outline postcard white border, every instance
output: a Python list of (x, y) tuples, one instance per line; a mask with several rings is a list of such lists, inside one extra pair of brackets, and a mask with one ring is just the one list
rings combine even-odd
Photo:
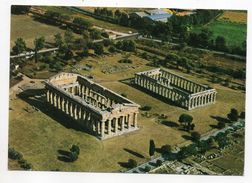
[[(252, 47), (252, 0), (116, 0), (47, 0), (0, 0), (0, 18), (1, 22), (0, 29), (0, 78), (1, 83), (0, 100), (1, 103), (0, 108), (0, 180), (3, 183), (15, 182), (19, 183), (23, 182), (28, 183), (32, 182), (37, 183), (53, 182), (56, 183), (83, 182), (87, 183), (92, 182), (106, 183), (107, 182), (111, 183), (118, 182), (122, 183), (137, 182), (174, 182), (178, 183), (203, 182), (214, 182), (229, 183), (252, 182), (252, 114), (250, 111), (252, 110), (252, 65), (251, 61), (252, 55), (251, 51)], [(244, 176), (213, 176), (171, 175), (164, 175), (150, 174), (146, 175), (140, 174), (100, 173), (51, 172), (44, 172), (34, 171), (30, 172), (22, 171), (8, 171), (7, 164), (8, 127), (8, 111), (9, 95), (8, 91), (9, 87), (9, 75), (10, 31), (10, 4), (44, 5), (83, 6), (95, 6), (118, 7), (159, 7), (178, 8), (221, 9), (238, 9), (248, 10), (247, 62), (246, 113), (246, 128), (245, 169)]]

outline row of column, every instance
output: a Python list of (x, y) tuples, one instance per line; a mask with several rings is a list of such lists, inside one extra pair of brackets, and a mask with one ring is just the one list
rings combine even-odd
[(107, 120), (103, 122), (102, 129), (102, 133), (101, 137), (103, 138), (107, 138), (113, 136), (119, 135), (125, 133), (125, 132), (137, 129), (137, 113), (132, 113), (125, 115), (112, 118), (113, 119), (107, 119)]
[(151, 91), (164, 97), (171, 100), (171, 101), (175, 102), (182, 99), (182, 98), (186, 98), (186, 94), (182, 94), (182, 92), (180, 92), (180, 93), (173, 90), (173, 89), (166, 86), (164, 86), (156, 82), (151, 81), (146, 77), (142, 77), (138, 75), (136, 75), (135, 79), (135, 83), (140, 86)]
[(190, 97), (189, 101), (188, 106), (187, 106), (189, 110), (192, 109), (203, 106), (210, 104), (215, 103), (216, 99), (216, 96), (217, 94), (214, 90), (213, 92), (205, 94), (203, 94), (199, 96)]
[(99, 120), (95, 114), (94, 115), (92, 111), (87, 110), (83, 105), (77, 104), (70, 99), (68, 99), (61, 95), (52, 91), (48, 90), (47, 93), (47, 102), (49, 103), (69, 116), (74, 119), (81, 122), (81, 125), (94, 134), (98, 136), (102, 139), (106, 138), (110, 136), (113, 136), (121, 134), (127, 131), (137, 129), (137, 113), (134, 113), (126, 114), (122, 116), (115, 117), (111, 119), (105, 119)]
[(200, 92), (205, 90), (206, 88), (203, 86), (197, 84), (193, 82), (180, 77), (175, 75), (168, 72), (162, 71), (162, 72), (161, 76), (170, 80), (171, 84), (172, 84), (178, 87), (191, 92), (194, 93)]
[(190, 110), (190, 109), (194, 109), (194, 108), (210, 104), (215, 102), (216, 98), (216, 91), (211, 92), (209, 93), (205, 93), (195, 96), (192, 97), (188, 99), (189, 94), (179, 90), (175, 88), (170, 88), (162, 85), (158, 83), (154, 82), (150, 79), (144, 76), (139, 75), (135, 75), (135, 84), (136, 84), (142, 87), (162, 96), (180, 105), (181, 106), (186, 108)]
[(101, 109), (105, 109), (111, 107), (115, 102), (115, 101), (96, 92), (90, 88), (86, 86), (79, 84), (78, 86), (70, 87), (66, 90), (69, 92), (80, 97), (88, 103), (96, 107), (99, 107)]

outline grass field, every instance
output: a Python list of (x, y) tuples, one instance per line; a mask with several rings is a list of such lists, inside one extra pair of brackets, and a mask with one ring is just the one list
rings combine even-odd
[[(244, 41), (246, 40), (247, 26), (247, 15), (246, 11), (224, 11), (224, 13), (216, 19), (205, 25), (204, 26), (213, 32), (213, 38), (216, 38), (217, 36), (221, 36), (225, 37), (227, 44), (227, 45), (232, 46), (230, 45), (237, 46), (241, 46)], [(192, 31), (199, 32), (202, 28), (202, 26), (198, 27), (199, 26), (195, 27), (194, 27)]]
[[(188, 133), (170, 127), (158, 122), (155, 114), (164, 114), (168, 116), (167, 120), (178, 124), (178, 118), (180, 114), (185, 113), (191, 114), (194, 118), (195, 130), (202, 133), (212, 130), (211, 124), (218, 124), (213, 116), (225, 117), (232, 107), (236, 108), (240, 111), (244, 111), (245, 94), (240, 91), (236, 91), (219, 85), (213, 85), (203, 78), (175, 71), (176, 73), (203, 84), (209, 84), (218, 90), (217, 104), (189, 111), (183, 109), (166, 103), (159, 99), (137, 89), (120, 81), (134, 76), (135, 72), (151, 69), (151, 67), (145, 65), (149, 62), (134, 55), (129, 56), (133, 60), (133, 64), (117, 63), (124, 56), (120, 54), (96, 58), (88, 58), (81, 61), (78, 66), (80, 69), (82, 65), (89, 64), (93, 65), (91, 71), (87, 71), (81, 70), (80, 73), (94, 76), (94, 80), (120, 94), (122, 93), (126, 94), (128, 98), (143, 106), (148, 105), (152, 107), (147, 118), (142, 111), (139, 115), (138, 121), (140, 129), (132, 133), (103, 141), (99, 141), (93, 136), (77, 130), (66, 124), (68, 121), (53, 109), (48, 109), (47, 105), (35, 99), (29, 101), (25, 101), (19, 98), (10, 100), (10, 110), (9, 133), (9, 144), (24, 155), (24, 158), (34, 166), (34, 170), (50, 170), (59, 169), (62, 171), (88, 171), (109, 172), (118, 171), (125, 168), (120, 163), (127, 162), (129, 158), (135, 159), (139, 163), (143, 162), (149, 159), (148, 151), (150, 138), (154, 140), (157, 147), (167, 144), (173, 145), (186, 141), (182, 136)], [(58, 150), (68, 150), (72, 144), (78, 144), (81, 152), (77, 161), (73, 163), (68, 163), (57, 160)], [(23, 109), (32, 104), (41, 110), (32, 113), (28, 113)], [(14, 163), (10, 161), (9, 168), (14, 169), (16, 168)], [(108, 68), (117, 68), (113, 72), (107, 73)], [(137, 153), (144, 157), (136, 156)]]
[[(108, 22), (96, 19), (90, 16), (85, 15), (80, 13), (78, 13), (66, 7), (52, 6), (42, 6), (38, 8), (41, 8), (45, 10), (49, 10), (57, 12), (64, 14), (66, 14), (73, 17), (80, 17), (86, 20), (92, 24), (96, 26), (98, 26), (107, 29), (111, 29), (115, 31), (127, 32), (130, 31), (135, 32), (135, 30), (131, 28), (123, 26), (117, 24), (113, 24)], [(94, 9), (92, 8), (88, 8), (87, 10)], [(84, 7), (83, 9), (85, 9)]]
[(33, 42), (36, 37), (43, 36), (45, 37), (46, 41), (51, 42), (54, 40), (54, 35), (58, 33), (63, 33), (66, 31), (55, 26), (49, 25), (42, 23), (33, 20), (33, 18), (27, 15), (11, 15), (11, 39), (10, 44), (11, 42), (11, 48), (14, 46), (16, 39), (20, 37), (24, 39), (28, 47), (33, 48)]
[[(216, 38), (217, 36), (221, 36), (225, 37), (227, 45), (232, 46), (241, 46), (242, 44), (246, 39), (247, 25), (245, 24), (230, 22), (216, 20), (204, 26), (213, 32), (213, 38)], [(192, 30), (199, 33), (202, 28), (202, 25), (201, 27), (196, 27)]]

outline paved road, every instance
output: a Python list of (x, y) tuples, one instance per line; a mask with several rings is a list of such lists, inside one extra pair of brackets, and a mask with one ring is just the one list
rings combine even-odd
[[(34, 55), (36, 53), (33, 51), (30, 52), (22, 53), (18, 55), (14, 55), (10, 56), (10, 58), (14, 58), (27, 57)], [(58, 50), (60, 48), (56, 47), (54, 48), (44, 49), (37, 52), (40, 53), (53, 52)]]

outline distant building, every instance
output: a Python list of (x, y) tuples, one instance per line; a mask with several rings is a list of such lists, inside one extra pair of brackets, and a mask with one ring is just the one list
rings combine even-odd
[(154, 21), (167, 22), (167, 19), (171, 17), (173, 15), (167, 11), (160, 9), (153, 9), (151, 10), (146, 10), (143, 12), (135, 12), (130, 15), (133, 18), (144, 18), (145, 20), (153, 22)]

